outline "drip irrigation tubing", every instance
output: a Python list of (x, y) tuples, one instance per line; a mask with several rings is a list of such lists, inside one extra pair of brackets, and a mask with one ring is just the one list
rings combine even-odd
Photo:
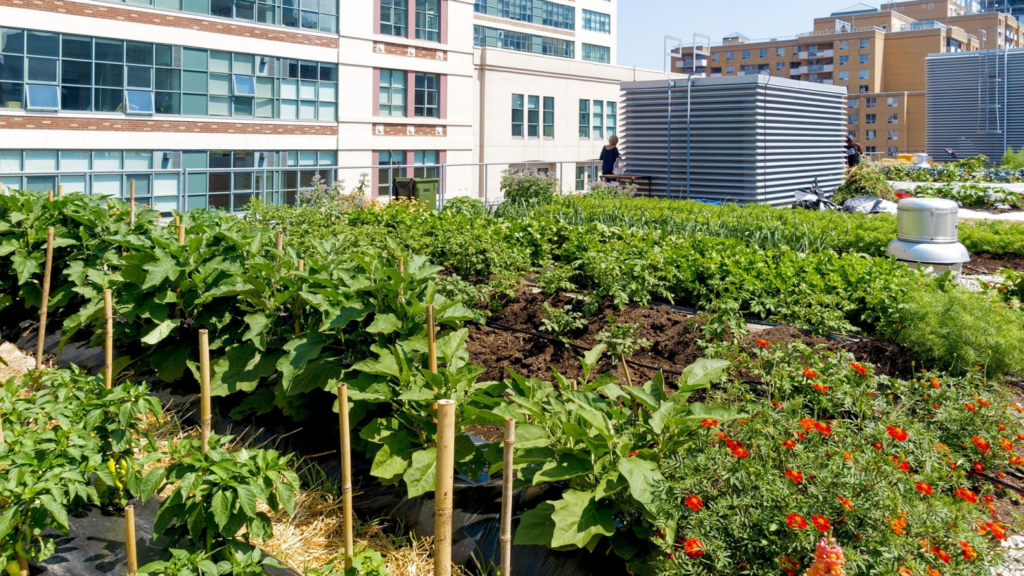
[(1010, 385), (1022, 391), (1024, 391), (1024, 384), (1020, 383), (1022, 382), (1018, 380), (1007, 379), (1006, 382)]
[(971, 474), (978, 477), (986, 479), (992, 483), (1003, 487), (1017, 493), (1019, 495), (1024, 496), (1024, 489), (1015, 485), (1006, 482), (983, 473), (972, 472)]

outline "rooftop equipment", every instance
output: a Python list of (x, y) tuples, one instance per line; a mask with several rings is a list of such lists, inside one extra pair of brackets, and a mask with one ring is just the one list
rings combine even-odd
[(932, 268), (933, 272), (941, 274), (950, 269), (956, 276), (961, 272), (963, 264), (970, 261), (970, 256), (965, 246), (958, 241), (958, 205), (954, 200), (919, 198), (909, 198), (900, 201), (899, 206), (897, 238), (889, 244), (887, 255), (892, 256), (914, 268)]
[(847, 88), (757, 74), (732, 77), (691, 78), (623, 83), (623, 143), (626, 172), (651, 178), (651, 194), (663, 197), (781, 205), (793, 205), (796, 191), (815, 182), (830, 195), (843, 181), (845, 167), (844, 140), (846, 134)]

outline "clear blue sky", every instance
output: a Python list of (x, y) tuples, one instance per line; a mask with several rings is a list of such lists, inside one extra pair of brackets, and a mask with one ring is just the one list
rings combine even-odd
[[(682, 38), (685, 44), (691, 44), (694, 32), (710, 35), (712, 42), (720, 42), (723, 36), (737, 31), (752, 39), (792, 35), (813, 30), (813, 20), (858, 3), (858, 0), (793, 0), (781, 1), (729, 0), (620, 0), (618, 8), (619, 27), (618, 34), (618, 65), (659, 70), (663, 69), (664, 35)], [(859, 0), (866, 4), (877, 7), (880, 2), (873, 0)]]

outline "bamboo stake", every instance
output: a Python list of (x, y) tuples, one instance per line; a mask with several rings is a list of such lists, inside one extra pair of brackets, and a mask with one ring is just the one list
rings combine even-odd
[(176, 215), (174, 217), (174, 224), (176, 228), (181, 226), (180, 216)]
[(28, 563), (28, 559), (19, 555), (18, 560), (19, 572), (20, 576), (30, 576), (29, 568)]
[[(620, 363), (623, 370), (627, 386), (631, 387), (633, 386), (631, 377), (625, 357), (624, 356), (620, 358)], [(634, 417), (637, 417), (639, 413), (639, 404), (634, 397), (632, 401), (632, 410)]]
[(201, 394), (201, 415), (202, 437), (202, 453), (205, 454), (209, 451), (209, 440), (211, 433), (211, 425), (212, 421), (211, 410), (210, 387), (210, 362), (208, 329), (201, 329), (199, 332), (200, 344), (200, 372)]
[(276, 234), (276, 250), (280, 251), (283, 250), (283, 231), (278, 230)]
[(53, 202), (54, 198), (54, 194), (53, 190), (49, 190), (48, 193), (48, 200), (49, 202)]
[(183, 247), (185, 243), (185, 225), (177, 225), (178, 245)]
[[(296, 295), (294, 306), (293, 315), (295, 319), (294, 324), (295, 335), (298, 336), (301, 331), (299, 316), (301, 300), (301, 296)], [(304, 272), (304, 260), (300, 258), (297, 262), (297, 267), (299, 273)]]
[(54, 245), (54, 227), (50, 226), (47, 230), (47, 244), (45, 256), (44, 274), (43, 279), (39, 322), (36, 355), (35, 360), (37, 369), (41, 369), (43, 365), (42, 361), (43, 357), (48, 310), (48, 303), (50, 288), (50, 282), (52, 270), (53, 251)]
[(515, 419), (505, 417), (504, 456), (501, 528), (501, 576), (511, 576), (512, 504), (514, 474), (513, 461), (515, 437)]
[(135, 530), (135, 514), (134, 505), (130, 505), (125, 508), (126, 537), (127, 575), (132, 576), (136, 574), (138, 566), (137, 557), (137, 546)]
[(57, 195), (58, 197), (62, 197), (63, 195), (64, 185), (58, 185), (58, 191)]
[(438, 430), (436, 460), (434, 548), (434, 576), (451, 576), (452, 525), (452, 505), (454, 473), (455, 407), (455, 401), (448, 399), (438, 401)]
[(341, 451), (343, 510), (343, 520), (345, 555), (345, 565), (346, 571), (352, 567), (354, 550), (353, 545), (353, 528), (352, 495), (350, 431), (347, 384), (342, 382), (338, 385), (339, 405), (339, 417), (341, 440)]
[(3, 426), (2, 421), (3, 423), (2, 413), (0, 413), (0, 444), (4, 444), (5, 440), (3, 430)]
[(103, 291), (104, 303), (104, 310), (106, 323), (105, 332), (105, 352), (104, 381), (106, 389), (111, 389), (113, 384), (113, 311), (112, 292), (109, 288)]
[(437, 365), (437, 354), (435, 332), (435, 322), (434, 305), (430, 304), (426, 306), (426, 317), (428, 336), (428, 361), (429, 369), (432, 373), (436, 374), (438, 370)]
[(130, 230), (134, 228), (135, 220), (135, 210), (136, 186), (136, 182), (133, 178), (130, 181), (130, 191), (129, 214), (129, 222)]

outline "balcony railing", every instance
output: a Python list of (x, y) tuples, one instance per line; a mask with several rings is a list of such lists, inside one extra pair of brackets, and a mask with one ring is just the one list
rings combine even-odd
[(823, 58), (829, 58), (833, 57), (834, 53), (833, 49), (825, 49), (827, 50), (808, 51), (804, 51), (799, 54), (800, 59)]

